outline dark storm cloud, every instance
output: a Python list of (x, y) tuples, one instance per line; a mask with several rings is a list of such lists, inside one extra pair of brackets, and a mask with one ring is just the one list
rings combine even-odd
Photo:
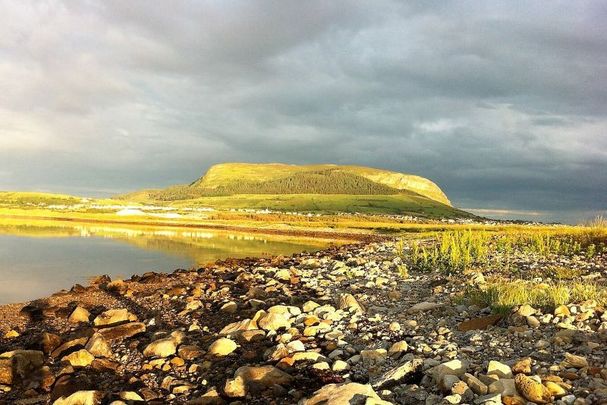
[(604, 210), (607, 199), (607, 60), (607, 7), (601, 2), (424, 2), (417, 6), (395, 1), (339, 1), (205, 1), (96, 1), (0, 2), (0, 188), (60, 190), (88, 193), (118, 191), (190, 181), (211, 164), (224, 161), (280, 161), (296, 163), (327, 162), (361, 164), (420, 174), (438, 182), (457, 205), (465, 207), (539, 212), (547, 218), (573, 220)]

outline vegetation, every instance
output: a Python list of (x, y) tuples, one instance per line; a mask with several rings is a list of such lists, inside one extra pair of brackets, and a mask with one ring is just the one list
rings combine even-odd
[(526, 304), (536, 307), (552, 310), (558, 306), (574, 303), (581, 303), (588, 300), (595, 300), (600, 305), (607, 305), (607, 289), (598, 285), (585, 282), (578, 282), (566, 283), (562, 282), (548, 283), (537, 283), (520, 280), (513, 281), (505, 280), (498, 280), (490, 283), (482, 288), (471, 288), (466, 293), (466, 298), (470, 303), (485, 307), (490, 307), (495, 313), (508, 313), (514, 308)]
[(452, 208), (449, 201), (440, 188), (430, 181), (420, 177), (376, 169), (354, 166), (319, 165), (301, 166), (278, 164), (250, 164), (233, 163), (213, 166), (203, 177), (188, 185), (179, 185), (160, 190), (144, 190), (120, 196), (122, 200), (149, 203), (197, 205), (201, 204), (218, 209), (268, 209), (276, 211), (288, 211), (330, 213), (343, 212), (398, 214), (435, 218), (472, 217), (472, 215)]
[(449, 201), (440, 188), (430, 180), (417, 176), (361, 166), (347, 166), (326, 164), (318, 165), (291, 165), (276, 163), (268, 164), (226, 163), (212, 166), (203, 177), (189, 185), (194, 188), (210, 189), (227, 186), (244, 182), (253, 183), (261, 183), (274, 181), (300, 174), (315, 173), (329, 171), (338, 171), (366, 179), (378, 184), (400, 191), (407, 191), (415, 193), (434, 201), (449, 205)]
[(416, 269), (424, 271), (443, 271), (449, 273), (461, 272), (472, 267), (484, 265), (498, 267), (508, 263), (516, 252), (542, 256), (551, 255), (561, 255), (566, 256), (583, 255), (589, 258), (607, 251), (604, 235), (595, 229), (584, 228), (584, 231), (575, 230), (559, 231), (539, 231), (535, 230), (526, 232), (512, 231), (492, 234), (486, 231), (475, 231), (469, 230), (437, 233), (430, 241), (413, 241), (411, 248), (410, 262)]
[[(589, 261), (596, 259), (595, 263), (605, 263), (606, 255), (607, 228), (603, 221), (595, 221), (592, 226), (577, 227), (529, 228), (524, 230), (514, 227), (492, 231), (488, 228), (483, 230), (456, 230), (431, 233), (429, 238), (413, 240), (406, 245), (403, 240), (396, 244), (396, 249), (402, 261), (415, 270), (443, 272), (458, 277), (466, 277), (467, 272), (479, 272), (488, 277), (488, 282), (476, 282), (466, 288), (458, 300), (464, 302), (490, 308), (497, 313), (508, 313), (514, 308), (524, 304), (551, 310), (560, 305), (585, 302), (592, 299), (600, 305), (607, 305), (607, 285), (589, 282), (584, 277), (588, 270), (597, 265), (588, 266)], [(571, 267), (561, 265), (566, 262), (571, 263)]]

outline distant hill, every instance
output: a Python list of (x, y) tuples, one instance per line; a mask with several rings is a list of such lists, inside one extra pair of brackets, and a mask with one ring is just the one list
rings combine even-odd
[(303, 211), (345, 212), (389, 213), (437, 217), (471, 216), (452, 207), (448, 198), (436, 184), (423, 177), (361, 166), (345, 166), (328, 164), (316, 165), (291, 165), (278, 163), (262, 164), (240, 163), (225, 163), (213, 166), (201, 177), (188, 185), (178, 185), (159, 190), (144, 190), (120, 196), (121, 199), (140, 202), (168, 202), (174, 205), (201, 205), (223, 208), (246, 208)]

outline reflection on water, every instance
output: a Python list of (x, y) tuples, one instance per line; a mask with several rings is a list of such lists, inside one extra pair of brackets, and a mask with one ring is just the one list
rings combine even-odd
[(44, 221), (31, 221), (27, 223), (3, 219), (0, 223), (0, 304), (24, 301), (42, 297), (77, 283), (85, 285), (92, 276), (103, 274), (123, 278), (149, 271), (167, 272), (179, 268), (189, 268), (229, 257), (258, 257), (264, 255), (292, 254), (296, 252), (317, 250), (327, 245), (327, 241), (287, 237), (203, 231), (177, 228), (163, 228), (85, 225)]

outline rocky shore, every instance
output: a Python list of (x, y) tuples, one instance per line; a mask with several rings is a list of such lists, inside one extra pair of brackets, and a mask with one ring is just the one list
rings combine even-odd
[(484, 282), (482, 274), (450, 276), (434, 272), (404, 274), (393, 241), (377, 241), (330, 248), (313, 254), (220, 262), (194, 271), (181, 269), (171, 274), (148, 273), (125, 281), (100, 277), (87, 287), (75, 286), (72, 290), (24, 305), (0, 307), (0, 404), (121, 404), (125, 403), (180, 404), (291, 404), (314, 405), (361, 404), (607, 404), (607, 312), (593, 301), (561, 306), (550, 312), (524, 305), (499, 316), (488, 309), (460, 303), (455, 298), (467, 286)]

